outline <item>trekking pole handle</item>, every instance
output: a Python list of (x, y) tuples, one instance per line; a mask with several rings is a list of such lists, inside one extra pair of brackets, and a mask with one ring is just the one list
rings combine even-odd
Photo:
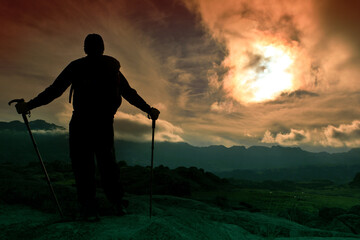
[[(12, 100), (8, 103), (9, 107), (12, 103), (16, 103), (16, 104), (20, 103), (24, 103), (26, 101), (23, 99), (15, 99), (13, 100)], [(17, 111), (18, 113), (23, 115), (24, 120), (25, 122), (26, 113), (30, 118), (31, 114), (30, 110), (29, 110), (26, 112), (20, 113), (17, 108)]]
[(25, 102), (25, 100), (23, 99), (15, 99), (13, 100), (12, 100), (8, 103), (9, 107), (12, 103), (16, 102), (15, 103)]
[[(64, 218), (64, 216), (60, 205), (56, 196), (53, 188), (48, 174), (44, 164), (34, 138), (32, 134), (26, 114), (29, 114), (30, 117), (30, 111), (27, 112), (23, 113), (22, 112), (22, 116), (29, 133), (37, 155), (41, 164), (42, 168), (46, 178), (47, 182), (57, 206), (59, 212), (61, 217)], [(22, 103), (26, 101), (23, 99), (14, 99), (9, 102), (8, 105), (10, 105), (15, 102), (16, 103)]]

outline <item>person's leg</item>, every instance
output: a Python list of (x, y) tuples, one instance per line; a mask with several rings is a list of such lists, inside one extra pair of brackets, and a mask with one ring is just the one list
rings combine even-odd
[(81, 211), (82, 216), (86, 218), (97, 215), (96, 190), (95, 181), (95, 168), (94, 153), (92, 145), (90, 136), (89, 135), (89, 131), (79, 119), (73, 118), (70, 123), (69, 134), (70, 156), (73, 170), (75, 178), (78, 198), (78, 201), (80, 205)]
[(112, 149), (106, 150), (108, 151), (101, 150), (96, 153), (98, 168), (101, 175), (101, 180), (102, 186), (106, 195), (110, 202), (114, 204), (120, 201), (124, 195), (122, 185), (120, 181), (120, 174), (118, 165), (116, 163), (113, 146)]
[(98, 133), (98, 138), (97, 145), (95, 148), (95, 153), (96, 155), (98, 168), (101, 175), (101, 180), (104, 191), (108, 199), (112, 204), (117, 205), (121, 204), (124, 193), (120, 179), (120, 174), (119, 167), (116, 162), (114, 146), (114, 141), (113, 122), (108, 122), (103, 124), (100, 131)]

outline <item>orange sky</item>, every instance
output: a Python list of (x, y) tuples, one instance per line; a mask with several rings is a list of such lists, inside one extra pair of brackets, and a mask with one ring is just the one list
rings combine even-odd
[[(31, 99), (48, 86), (70, 61), (84, 56), (82, 47), (84, 37), (89, 33), (100, 33), (105, 40), (105, 54), (113, 56), (121, 62), (122, 70), (131, 84), (147, 102), (161, 110), (158, 138), (165, 141), (185, 141), (195, 145), (221, 144), (226, 146), (237, 145), (271, 145), (298, 146), (310, 150), (342, 151), (354, 147), (360, 147), (360, 114), (358, 107), (360, 100), (359, 74), (360, 70), (360, 2), (355, 0), (342, 1), (330, 0), (267, 1), (263, 0), (245, 1), (231, 0), (221, 1), (204, 0), (160, 1), (94, 1), (86, 0), (78, 1), (62, 0), (46, 1), (4, 0), (0, 6), (0, 35), (0, 80), (2, 93), (0, 97), (4, 104), (0, 106), (1, 120), (8, 121), (21, 118), (4, 103), (14, 98)], [(146, 129), (150, 124), (143, 113), (125, 103), (116, 118), (116, 136), (123, 139), (146, 140), (150, 137)], [(63, 96), (47, 106), (34, 110), (32, 119), (41, 118), (67, 127), (72, 107), (67, 103), (68, 91)]]

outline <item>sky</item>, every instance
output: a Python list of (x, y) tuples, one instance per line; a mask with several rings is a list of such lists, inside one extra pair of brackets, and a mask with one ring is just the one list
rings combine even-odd
[[(360, 23), (360, 0), (338, 0), (226, 0), (222, 1), (208, 0), (81, 0), (77, 1), (67, 0), (0, 0), (0, 90), (0, 121), (22, 120), (20, 116), (6, 104), (11, 99), (17, 98), (32, 99), (52, 83), (60, 72), (73, 60), (84, 57), (83, 42), (88, 33), (98, 33), (104, 38), (106, 55), (114, 56), (121, 64), (121, 70), (133, 88), (151, 105), (161, 111), (156, 130), (156, 141), (186, 142), (195, 146), (224, 145), (228, 147), (235, 145), (251, 146), (256, 145), (270, 146), (275, 145), (298, 147), (311, 151), (339, 152), (360, 146)], [(124, 101), (115, 118), (115, 138), (136, 141), (148, 141), (151, 137), (151, 122), (144, 113)], [(33, 110), (30, 120), (41, 119), (67, 127), (72, 113), (72, 106), (68, 103), (69, 89), (62, 96), (48, 105)]]

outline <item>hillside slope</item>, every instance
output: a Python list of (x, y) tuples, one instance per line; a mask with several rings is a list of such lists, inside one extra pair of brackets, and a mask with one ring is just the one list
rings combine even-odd
[(134, 196), (130, 198), (129, 214), (123, 217), (104, 216), (101, 221), (96, 223), (78, 222), (58, 222), (59, 218), (56, 214), (47, 214), (23, 206), (5, 205), (0, 205), (0, 239), (20, 240), (25, 239), (31, 240), (56, 239), (85, 239), (120, 239), (124, 240), (157, 239), (262, 239), (268, 238), (279, 239), (295, 238), (300, 239), (335, 239), (359, 239), (353, 234), (312, 229), (283, 219), (266, 216), (259, 213), (253, 213), (238, 211), (225, 211), (197, 201), (167, 196), (154, 196), (154, 216), (150, 219), (148, 215), (148, 196)]

